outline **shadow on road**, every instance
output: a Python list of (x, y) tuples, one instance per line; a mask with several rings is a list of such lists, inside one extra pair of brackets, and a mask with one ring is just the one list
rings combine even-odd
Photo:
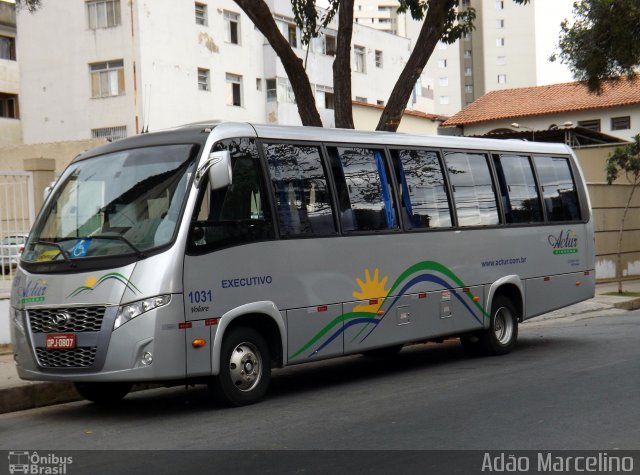
[[(503, 371), (505, 367), (517, 368), (525, 365), (544, 364), (544, 359), (557, 357), (558, 352), (565, 352), (570, 346), (584, 345), (584, 341), (555, 337), (551, 338), (540, 336), (534, 333), (521, 337), (515, 350), (511, 354), (500, 357), (471, 357), (463, 350), (458, 340), (449, 340), (441, 344), (419, 344), (406, 347), (395, 357), (379, 358), (357, 355), (289, 367), (274, 371), (266, 402), (280, 403), (287, 398), (298, 398), (317, 393), (364, 382), (368, 384), (387, 377), (389, 384), (394, 384), (395, 378), (406, 379), (407, 373), (420, 371), (435, 379), (449, 377), (455, 372), (461, 378), (480, 369), (493, 368), (497, 372)], [(181, 417), (188, 413), (195, 416), (201, 413), (228, 409), (215, 403), (204, 385), (195, 386), (152, 389), (133, 393), (119, 403), (111, 406), (101, 406), (87, 402), (77, 402), (46, 409), (46, 418), (98, 422), (107, 419), (111, 421), (164, 417)]]

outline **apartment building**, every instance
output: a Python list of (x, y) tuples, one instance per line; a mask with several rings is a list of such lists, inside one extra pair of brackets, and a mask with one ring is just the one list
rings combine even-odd
[[(45, 2), (35, 14), (19, 11), (17, 24), (21, 39), (18, 46), (21, 68), (21, 113), (24, 144), (97, 138), (115, 139), (149, 130), (156, 130), (205, 119), (249, 121), (294, 125), (301, 124), (292, 91), (283, 67), (271, 47), (245, 14), (230, 0), (67, 0)], [(410, 39), (354, 24), (352, 51), (353, 101), (383, 106), (408, 56)], [(305, 60), (323, 125), (334, 126), (332, 70), (338, 25), (333, 24), (311, 43), (308, 52), (301, 42), (301, 34), (294, 24), (290, 0), (275, 0), (268, 2), (280, 29), (298, 55)], [(418, 94), (411, 99), (410, 107), (427, 113), (432, 105)], [(55, 48), (46, 47), (54, 37)]]
[[(439, 43), (424, 70), (418, 87), (429, 90), (434, 102), (434, 111), (438, 114), (451, 116), (490, 91), (570, 81), (571, 76), (566, 66), (548, 61), (557, 41), (560, 22), (571, 15), (572, 0), (532, 0), (528, 5), (520, 5), (511, 0), (461, 0), (461, 8), (474, 8), (476, 12), (475, 29), (453, 44)], [(418, 37), (422, 23), (414, 21), (408, 14), (390, 15), (391, 20), (380, 22), (382, 15), (391, 10), (396, 11), (400, 2), (388, 0), (356, 0), (355, 16), (360, 24), (370, 23), (374, 27), (405, 35), (413, 41)]]
[(16, 24), (15, 3), (0, 0), (0, 144), (9, 145), (20, 143), (21, 139), (21, 132), (19, 98), (19, 69), (16, 52)]

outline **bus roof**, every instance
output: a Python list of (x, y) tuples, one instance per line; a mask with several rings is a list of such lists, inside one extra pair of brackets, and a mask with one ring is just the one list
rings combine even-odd
[(446, 148), (455, 148), (486, 151), (569, 154), (571, 150), (566, 144), (529, 142), (520, 140), (473, 138), (457, 136), (421, 135), (396, 132), (384, 132), (331, 128), (271, 125), (234, 122), (204, 121), (156, 132), (137, 135), (105, 144), (84, 152), (77, 156), (74, 161), (81, 160), (95, 156), (127, 149), (168, 144), (194, 143), (203, 145), (212, 132), (228, 137), (237, 136), (252, 136), (258, 138), (307, 142), (322, 141), (332, 143), (365, 143), (376, 145)]

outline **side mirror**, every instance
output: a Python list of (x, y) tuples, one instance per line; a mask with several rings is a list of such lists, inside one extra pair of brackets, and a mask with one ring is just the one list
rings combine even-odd
[(225, 150), (210, 153), (208, 158), (204, 165), (198, 170), (196, 177), (197, 186), (199, 187), (206, 173), (209, 178), (209, 186), (211, 190), (216, 190), (227, 187), (232, 184), (232, 172), (230, 152)]

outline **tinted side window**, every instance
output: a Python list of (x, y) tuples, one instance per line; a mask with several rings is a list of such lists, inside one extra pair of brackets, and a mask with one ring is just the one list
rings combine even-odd
[(191, 251), (207, 251), (217, 248), (273, 238), (273, 231), (266, 200), (265, 188), (260, 169), (257, 148), (254, 140), (246, 138), (224, 140), (215, 144), (212, 151), (230, 150), (232, 159), (233, 184), (228, 187), (210, 192), (207, 181), (201, 185), (200, 195), (191, 225), (189, 245)]
[(335, 178), (337, 195), (343, 229), (347, 231), (366, 231), (389, 230), (398, 228), (389, 176), (385, 163), (383, 151), (357, 147), (329, 147), (329, 152), (333, 174)]
[(392, 155), (400, 189), (400, 205), (408, 227), (413, 229), (451, 227), (452, 223), (451, 214), (448, 201), (445, 183), (439, 158), (437, 152), (422, 150), (392, 150)]
[(502, 202), (507, 223), (522, 223), (539, 222), (543, 220), (539, 196), (531, 164), (528, 156), (506, 155), (494, 156), (494, 161), (500, 184)]
[(321, 159), (319, 147), (288, 144), (273, 144), (264, 144), (264, 149), (270, 173), (278, 216), (281, 236), (302, 235), (314, 235), (331, 234), (336, 232), (326, 178)]
[(549, 221), (567, 221), (580, 220), (580, 208), (575, 184), (572, 175), (568, 159), (561, 157), (535, 156), (534, 160), (540, 182), (542, 187), (545, 206), (547, 217)]
[(445, 156), (445, 162), (450, 181), (452, 186), (459, 225), (464, 226), (492, 225), (499, 224), (499, 217), (496, 200), (487, 158), (484, 154), (459, 152), (447, 152)]

